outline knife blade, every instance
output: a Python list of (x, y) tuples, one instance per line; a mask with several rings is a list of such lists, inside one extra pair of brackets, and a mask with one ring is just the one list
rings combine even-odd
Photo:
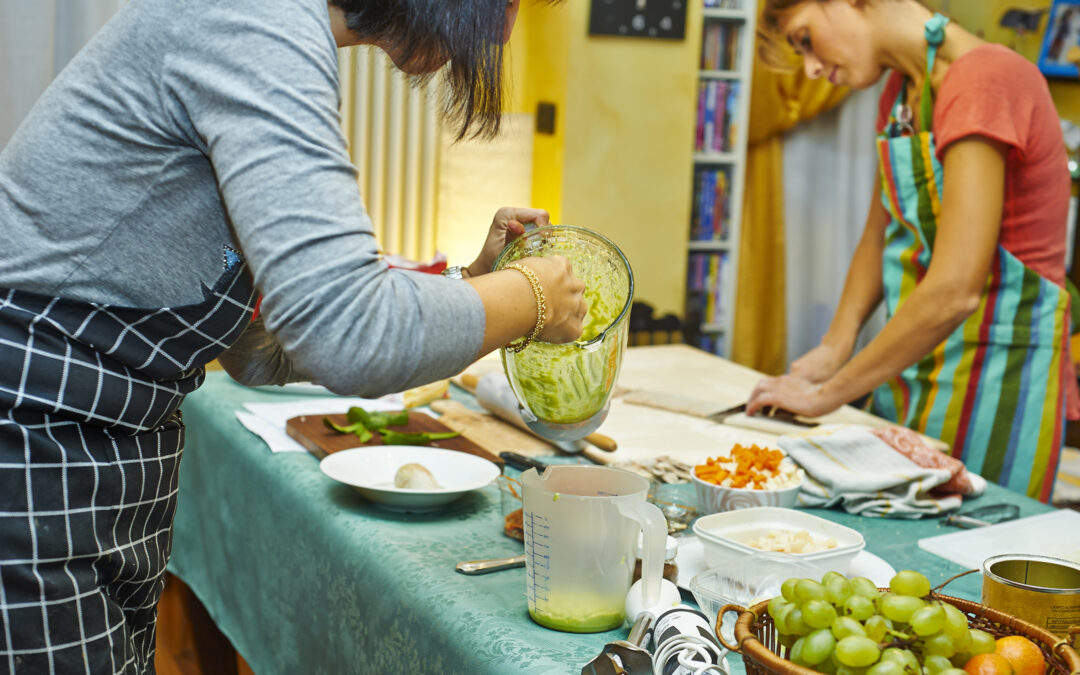
[(733, 406), (726, 406), (710, 400), (666, 391), (634, 389), (625, 392), (620, 396), (624, 403), (654, 408), (708, 419), (714, 422), (781, 435), (816, 427), (819, 423), (783, 409), (773, 409), (771, 413), (751, 416), (745, 414), (746, 402)]

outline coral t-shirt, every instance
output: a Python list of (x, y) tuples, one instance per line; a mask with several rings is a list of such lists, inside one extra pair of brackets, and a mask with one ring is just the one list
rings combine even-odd
[[(1003, 211), (999, 243), (1029, 268), (1064, 288), (1067, 226), (1071, 182), (1067, 156), (1059, 119), (1045, 79), (1037, 67), (1015, 52), (1001, 45), (987, 44), (972, 50), (950, 64), (936, 95), (932, 122), (938, 159), (942, 160), (945, 152), (952, 143), (973, 135), (991, 138), (1008, 146)], [(883, 130), (903, 84), (903, 75), (893, 71), (880, 100), (877, 130)], [(1080, 417), (1080, 396), (1070, 358), (1067, 369), (1068, 415), (1071, 420)]]

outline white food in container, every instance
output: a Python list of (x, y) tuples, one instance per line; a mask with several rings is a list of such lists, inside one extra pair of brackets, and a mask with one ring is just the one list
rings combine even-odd
[(740, 563), (743, 559), (761, 551), (751, 546), (749, 542), (766, 537), (770, 531), (807, 532), (811, 538), (822, 540), (835, 539), (837, 545), (827, 550), (807, 553), (790, 553), (794, 557), (812, 564), (818, 573), (818, 578), (829, 570), (846, 574), (852, 560), (865, 546), (865, 540), (860, 533), (850, 528), (796, 509), (766, 506), (720, 512), (701, 517), (695, 522), (693, 529), (703, 543), (706, 565), (711, 569)]

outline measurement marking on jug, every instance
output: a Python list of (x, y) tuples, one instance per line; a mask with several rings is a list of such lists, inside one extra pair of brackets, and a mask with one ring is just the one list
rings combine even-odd
[(548, 598), (550, 576), (546, 572), (550, 571), (551, 563), (549, 537), (550, 526), (547, 518), (538, 515), (531, 511), (526, 514), (524, 520), (525, 540), (528, 551), (527, 593), (531, 599), (532, 607), (536, 607), (538, 603), (547, 602)]

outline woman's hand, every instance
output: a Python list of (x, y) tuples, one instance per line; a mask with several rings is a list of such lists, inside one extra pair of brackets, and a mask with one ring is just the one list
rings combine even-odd
[(746, 411), (749, 416), (771, 407), (778, 407), (808, 417), (818, 417), (839, 408), (844, 402), (828, 393), (824, 385), (791, 375), (785, 375), (777, 377), (763, 378), (755, 387), (748, 402)]
[(546, 312), (544, 328), (536, 338), (544, 342), (559, 343), (567, 343), (577, 339), (581, 336), (583, 321), (587, 308), (584, 298), (584, 283), (573, 274), (572, 265), (566, 257), (557, 255), (548, 257), (530, 257), (517, 261), (535, 271), (545, 295)]
[(794, 361), (790, 369), (790, 375), (807, 381), (811, 383), (821, 383), (833, 376), (845, 362), (850, 354), (845, 354), (838, 348), (830, 344), (822, 343)]
[(465, 269), (463, 277), (475, 277), (490, 272), (496, 258), (506, 245), (525, 232), (525, 223), (534, 223), (537, 227), (550, 225), (550, 217), (547, 211), (541, 209), (502, 207), (496, 213), (479, 256)]

